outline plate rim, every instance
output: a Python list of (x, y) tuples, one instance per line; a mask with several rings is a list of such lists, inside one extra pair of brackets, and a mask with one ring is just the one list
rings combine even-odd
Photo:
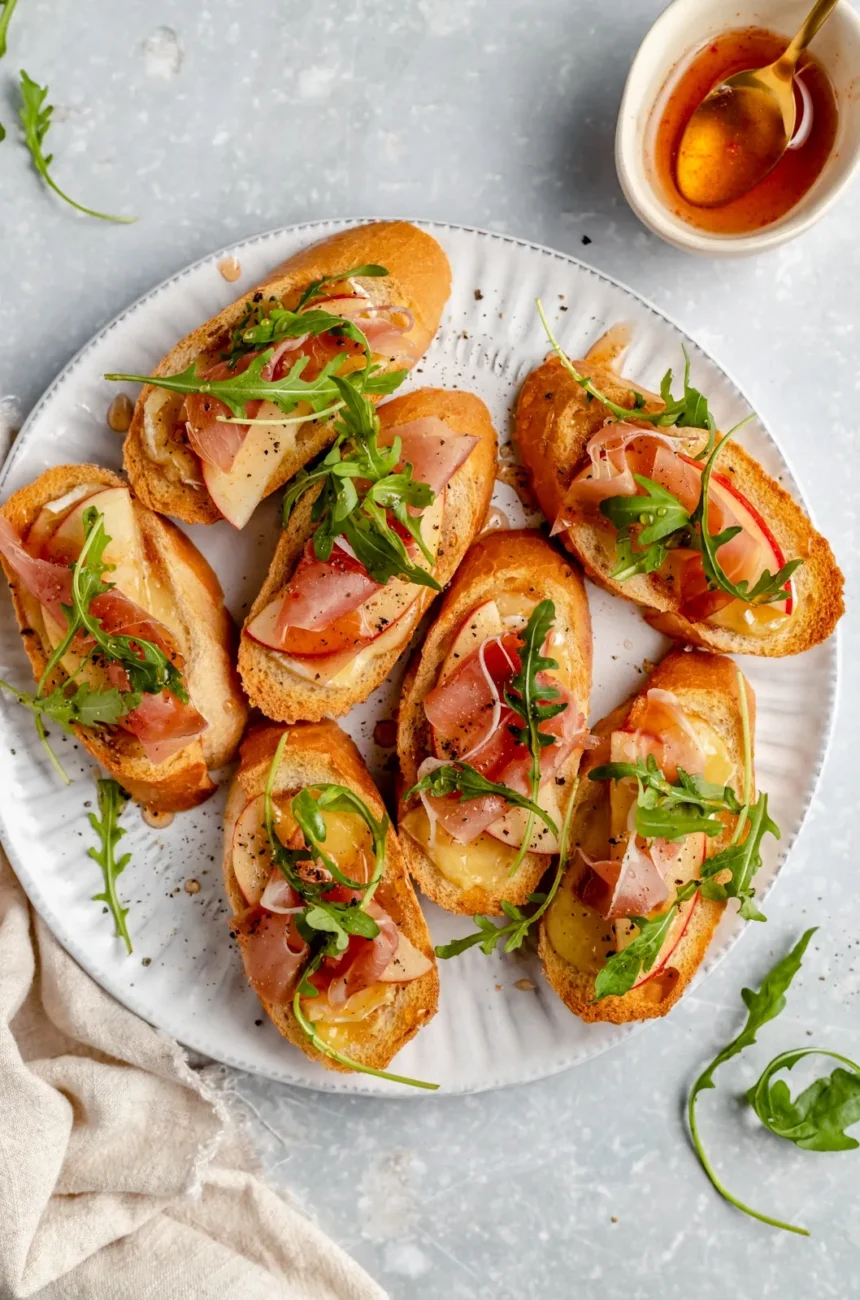
[[(114, 315), (75, 352), (42, 394), (26, 418), (0, 470), (0, 495), (29, 442), (41, 413), (69, 375), (110, 332), (132, 314), (189, 275), (229, 254), (287, 235), (349, 227), (375, 221), (405, 221), (428, 231), (464, 233), (536, 252), (572, 266), (632, 298), (662, 322), (668, 324), (704, 361), (717, 368), (754, 414), (785, 465), (792, 492), (815, 522), (805, 492), (780, 439), (732, 373), (667, 312), (624, 282), (573, 255), (526, 238), (461, 223), (394, 216), (361, 216), (316, 219), (267, 229), (226, 244), (199, 257), (158, 282)], [(206, 1034), (178, 1035), (149, 1019), (149, 1013), (139, 1004), (135, 990), (116, 991), (110, 984), (110, 973), (95, 969), (85, 949), (71, 937), (60, 939), (45, 916), (49, 909), (37, 882), (31, 878), (12, 842), (5, 809), (0, 806), (0, 840), (26, 896), (54, 938), (109, 995), (161, 1033), (176, 1037), (179, 1043), (220, 1063), (279, 1083), (315, 1091), (388, 1100), (417, 1100), (423, 1095), (416, 1089), (398, 1089), (384, 1081), (368, 1081), (365, 1075), (327, 1073), (316, 1081), (281, 1071), (278, 1075), (204, 1042)], [(807, 793), (793, 835), (780, 843), (773, 874), (759, 895), (762, 900), (771, 894), (805, 825), (833, 743), (843, 674), (843, 631), (839, 624), (833, 637), (826, 695), (827, 724), (811, 769)], [(463, 1096), (530, 1083), (562, 1073), (610, 1051), (644, 1029), (648, 1020), (621, 1026), (617, 1041), (580, 1052), (576, 1060), (561, 1059), (521, 1074), (515, 1079), (486, 1078), (477, 1083), (440, 1087), (438, 1096)], [(717, 949), (710, 948), (689, 987), (694, 991), (744, 938), (747, 926), (727, 935)]]

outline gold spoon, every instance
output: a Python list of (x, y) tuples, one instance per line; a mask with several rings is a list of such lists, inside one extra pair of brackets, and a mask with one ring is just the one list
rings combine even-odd
[(794, 78), (799, 57), (836, 5), (837, 0), (817, 0), (800, 29), (780, 58), (765, 68), (740, 71), (715, 87), (695, 110), (684, 131), (675, 165), (678, 189), (689, 202), (700, 207), (718, 207), (749, 191), (772, 170), (784, 153), (795, 131), (796, 113)]

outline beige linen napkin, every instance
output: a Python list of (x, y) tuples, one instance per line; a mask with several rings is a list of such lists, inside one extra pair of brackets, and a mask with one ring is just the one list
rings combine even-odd
[(120, 1006), (74, 963), (31, 909), (0, 848), (0, 1298), (12, 1300), (264, 1300), (385, 1300), (384, 1294), (358, 1266), (278, 1194), (249, 1172), (250, 1161), (219, 1093), (188, 1065), (181, 1047)]

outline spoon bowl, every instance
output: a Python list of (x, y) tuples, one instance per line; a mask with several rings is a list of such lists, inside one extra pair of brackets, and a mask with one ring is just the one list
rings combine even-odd
[(748, 192), (772, 170), (786, 151), (794, 133), (796, 121), (794, 78), (798, 61), (805, 47), (837, 5), (838, 0), (817, 0), (785, 52), (772, 65), (759, 69), (748, 69), (731, 76), (711, 90), (692, 115), (681, 139), (676, 166), (676, 181), (681, 194), (694, 206), (719, 207)]

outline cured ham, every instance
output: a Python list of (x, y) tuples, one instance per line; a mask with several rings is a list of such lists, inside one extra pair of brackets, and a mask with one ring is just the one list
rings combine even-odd
[(379, 905), (372, 901), (366, 909), (379, 926), (379, 933), (371, 940), (362, 940), (357, 954), (349, 962), (344, 971), (338, 971), (328, 987), (328, 1000), (333, 1007), (343, 1006), (348, 997), (378, 981), (397, 953), (400, 941), (400, 934), (394, 921)]
[[(681, 438), (625, 423), (607, 422), (588, 442), (589, 463), (572, 482), (552, 529), (555, 534), (571, 526), (580, 514), (594, 515), (603, 501), (612, 497), (645, 494), (633, 475), (646, 476), (673, 494), (690, 514), (697, 508), (701, 494), (702, 463), (689, 457)], [(775, 573), (785, 561), (781, 551), (761, 518), (725, 477), (716, 472), (711, 475), (708, 503), (708, 532), (714, 536), (733, 526), (742, 530), (719, 548), (718, 561), (733, 584), (745, 581), (752, 587), (766, 568)], [(679, 565), (679, 587), (682, 613), (695, 621), (710, 617), (733, 601), (731, 593), (710, 591), (699, 551), (679, 547), (673, 553), (673, 563)]]
[(342, 545), (336, 542), (328, 561), (320, 561), (315, 554), (312, 540), (308, 540), (301, 559), (285, 592), (276, 625), (276, 634), (282, 637), (288, 627), (316, 631), (330, 627), (339, 619), (355, 610), (382, 586), (371, 578), (362, 564)]
[(259, 904), (231, 919), (231, 929), (238, 942), (246, 974), (253, 988), (265, 1002), (282, 1003), (291, 999), (297, 976), (309, 953), (308, 946), (298, 933), (295, 916), (269, 911)]
[(580, 850), (580, 854), (589, 868), (579, 882), (578, 893), (583, 902), (597, 910), (607, 921), (635, 915), (645, 915), (665, 902), (669, 896), (669, 890), (661, 873), (649, 852), (637, 844), (635, 835), (630, 834), (621, 860), (592, 860)]
[[(185, 748), (205, 730), (207, 722), (193, 706), (165, 690), (157, 694), (144, 694), (139, 705), (121, 718), (116, 725), (137, 737), (147, 758), (155, 764), (162, 763)], [(67, 564), (60, 564), (50, 559), (31, 556), (8, 521), (0, 517), (0, 551), (30, 594), (41, 603), (61, 628), (68, 625), (62, 606), (71, 603), (72, 573)], [(170, 632), (116, 587), (94, 597), (89, 606), (90, 612), (107, 634), (134, 637), (153, 642), (181, 669), (181, 660)], [(132, 689), (128, 674), (119, 662), (113, 661), (103, 665), (109, 682), (124, 693)], [(85, 651), (91, 642), (81, 634), (80, 647)], [(49, 537), (43, 547), (50, 554)]]
[(401, 454), (399, 468), (411, 463), (413, 481), (427, 483), (435, 494), (443, 490), (480, 440), (475, 436), (455, 433), (444, 421), (435, 416), (419, 418), (399, 427), (386, 429), (380, 440), (381, 446), (390, 446), (396, 437), (401, 440)]
[[(504, 700), (504, 689), (520, 666), (519, 635), (510, 634), (487, 639), (427, 694), (424, 701), (424, 712), (431, 726), (435, 754), (438, 760), (467, 762), (489, 780), (506, 785), (524, 795), (531, 794), (531, 756), (527, 746), (518, 744), (509, 728), (521, 725), (521, 720)], [(455, 794), (441, 798), (425, 796), (425, 809), (459, 843), (468, 844), (500, 818), (507, 806), (504, 799), (493, 795), (467, 800)], [(552, 736), (556, 742), (541, 749), (541, 781), (553, 776), (577, 744), (583, 745), (586, 739), (585, 722), (572, 695), (550, 673), (538, 673), (538, 685), (555, 687), (567, 708), (539, 725), (543, 734)]]
[[(248, 633), (262, 643), (300, 660), (350, 653), (341, 666), (404, 615), (417, 598), (420, 589), (396, 578), (383, 586), (373, 580), (344, 540), (337, 541), (327, 562), (317, 560), (311, 539), (308, 544), (286, 589), (249, 624)], [(438, 547), (441, 512), (448, 483), (466, 461), (479, 439), (454, 433), (441, 421), (432, 416), (386, 432), (389, 442), (407, 430), (399, 466), (412, 463), (415, 481), (428, 482), (434, 493), (434, 501), (424, 512), (426, 541), (432, 552)], [(398, 520), (389, 519), (392, 528), (402, 538), (408, 552), (414, 556), (417, 550), (413, 538)]]

